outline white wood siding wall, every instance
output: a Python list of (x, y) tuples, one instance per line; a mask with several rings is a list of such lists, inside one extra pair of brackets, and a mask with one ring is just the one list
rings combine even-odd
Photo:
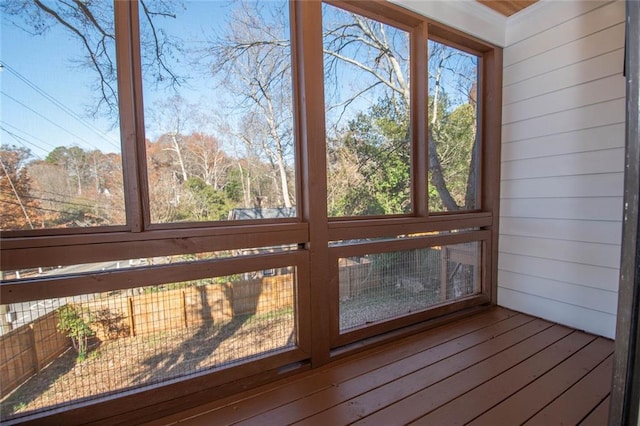
[(543, 0), (539, 5), (507, 22), (504, 70), (501, 205), (498, 290), (498, 304), (607, 337), (614, 337), (620, 254), (623, 184), (625, 113), (625, 83), (622, 75), (624, 47), (624, 1), (553, 1)]

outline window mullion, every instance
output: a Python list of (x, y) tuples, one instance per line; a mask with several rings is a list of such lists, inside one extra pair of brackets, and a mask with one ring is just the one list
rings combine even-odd
[(428, 65), (427, 50), (428, 28), (427, 23), (422, 23), (413, 30), (411, 38), (412, 71), (411, 100), (412, 106), (411, 129), (413, 160), (413, 176), (412, 183), (414, 215), (420, 217), (428, 216), (428, 107)]
[(139, 44), (138, 2), (125, 2), (115, 1), (115, 20), (116, 48), (118, 65), (118, 79), (120, 118), (120, 128), (122, 143), (123, 176), (125, 189), (125, 204), (128, 228), (134, 232), (141, 232), (144, 228), (143, 210), (145, 210), (143, 205), (146, 176), (146, 165), (144, 153), (144, 137), (142, 121), (142, 109)]

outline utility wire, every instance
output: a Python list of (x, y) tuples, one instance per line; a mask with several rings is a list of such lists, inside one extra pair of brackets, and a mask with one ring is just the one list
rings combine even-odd
[[(5, 127), (0, 126), (0, 129), (7, 133), (8, 135), (12, 137), (19, 143), (23, 145), (28, 144), (32, 146), (37, 149), (39, 149), (45, 152), (46, 154), (46, 150), (45, 150), (36, 144), (32, 142), (31, 142), (24, 138), (11, 132), (4, 128)], [(38, 158), (42, 160), (43, 158), (39, 155), (36, 153), (33, 154)]]
[(120, 149), (119, 145), (113, 139), (109, 138), (99, 129), (84, 119), (70, 108), (49, 94), (5, 62), (3, 62), (2, 66), (31, 88), (60, 109), (75, 119), (83, 125), (92, 131), (116, 149)]
[(66, 194), (58, 193), (50, 191), (43, 190), (37, 189), (39, 190), (35, 190), (35, 192), (45, 194), (50, 194), (51, 196), (55, 196), (65, 198), (72, 198), (77, 201), (82, 201), (91, 203), (96, 201), (93, 199), (83, 197), (71, 196), (70, 196)]
[[(102, 207), (98, 205), (83, 204), (75, 202), (68, 201), (49, 198), (39, 197), (34, 196), (30, 195), (23, 195), (22, 198), (26, 198), (39, 201), (45, 201), (62, 204), (79, 207), (91, 208), (92, 209), (98, 207)], [(115, 210), (123, 211), (125, 210), (116, 206), (110, 206)], [(0, 191), (0, 193), (4, 193), (6, 195), (11, 195), (11, 193), (4, 191)], [(87, 200), (90, 201), (92, 200)]]
[[(27, 136), (33, 140), (35, 140), (42, 144), (47, 146), (51, 148), (52, 150), (56, 148), (56, 146), (42, 139), (23, 130), (4, 121), (0, 120), (0, 125), (8, 127)], [(40, 149), (44, 151), (45, 150), (40, 147)], [(22, 137), (22, 139), (27, 139), (23, 137)]]
[[(67, 213), (69, 213), (64, 211), (38, 206), (30, 206), (30, 208), (37, 210), (44, 211), (61, 214)], [(5, 200), (1, 201), (0, 202), (0, 203), (14, 205), (20, 205), (20, 204), (13, 201)], [(33, 227), (33, 225), (31, 229), (35, 229)]]
[(23, 204), (21, 199), (8, 172), (5, 167), (4, 163), (0, 158), (0, 164), (7, 178), (13, 192), (16, 198), (31, 229), (34, 229), (34, 227), (29, 216), (25, 207)]
[(87, 145), (97, 150), (101, 150), (98, 147), (79, 136), (70, 131), (54, 122), (35, 110), (20, 101), (9, 95), (5, 92), (0, 90), (0, 93), (28, 110), (32, 112), (46, 121), (70, 135), (85, 143)]

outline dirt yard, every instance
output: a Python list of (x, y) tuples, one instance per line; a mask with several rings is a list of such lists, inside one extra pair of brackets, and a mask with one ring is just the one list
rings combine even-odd
[(255, 355), (286, 348), (295, 344), (294, 316), (291, 311), (268, 315), (237, 317), (229, 322), (150, 335), (124, 338), (103, 342), (94, 342), (86, 360), (81, 362), (76, 362), (76, 354), (73, 349), (67, 351), (1, 401), (1, 420), (23, 413), (55, 408), (79, 401), (151, 384), (239, 361)]

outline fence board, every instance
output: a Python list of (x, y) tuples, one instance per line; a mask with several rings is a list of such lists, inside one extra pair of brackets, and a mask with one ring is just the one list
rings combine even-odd
[[(137, 295), (113, 295), (103, 298), (96, 298), (76, 305), (87, 314), (97, 338), (104, 341), (137, 335), (145, 335), (205, 325), (209, 323), (226, 322), (239, 315), (266, 314), (294, 306), (295, 287), (294, 274), (289, 274), (221, 284), (211, 284)], [(70, 339), (57, 331), (58, 313), (54, 311), (0, 337), (0, 362), (1, 396), (9, 393), (56, 358), (71, 346)]]
[(0, 380), (2, 384), (0, 388), (0, 398), (4, 396), (13, 390), (70, 347), (70, 339), (56, 330), (57, 315), (55, 311), (44, 315), (29, 324), (20, 327), (0, 337), (0, 346), (4, 347), (0, 355)]

